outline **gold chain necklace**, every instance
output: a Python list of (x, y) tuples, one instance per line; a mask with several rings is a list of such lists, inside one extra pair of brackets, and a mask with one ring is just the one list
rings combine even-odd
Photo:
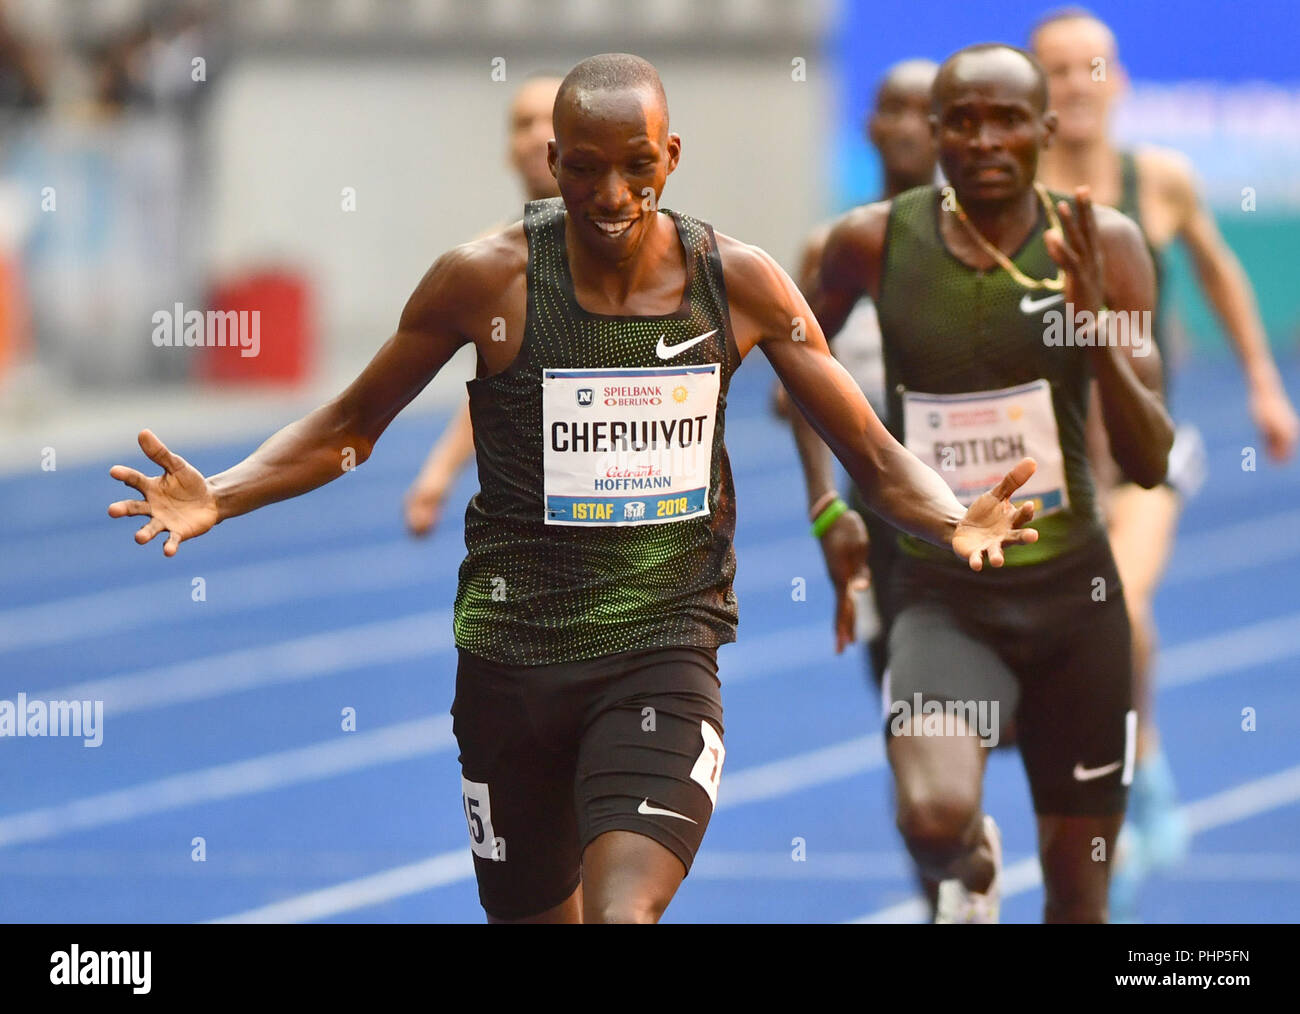
[[(961, 223), (982, 249), (1007, 271), (1018, 284), (1029, 289), (1046, 289), (1052, 291), (1063, 291), (1065, 283), (1064, 271), (1059, 266), (1055, 278), (1047, 279), (1032, 279), (1019, 270), (1013, 262), (1000, 250), (986, 239), (969, 220), (964, 210), (957, 201), (954, 188), (952, 192), (954, 212)], [(1040, 182), (1034, 182), (1034, 188), (1047, 214), (1051, 227), (1064, 234), (1058, 217), (1045, 188)]]

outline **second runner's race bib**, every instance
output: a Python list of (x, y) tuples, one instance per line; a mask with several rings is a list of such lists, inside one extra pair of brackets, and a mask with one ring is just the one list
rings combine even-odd
[(995, 485), (1016, 462), (1026, 455), (1035, 459), (1038, 470), (1014, 496), (1015, 502), (1033, 501), (1036, 518), (1067, 508), (1069, 503), (1062, 453), (1048, 380), (1042, 379), (1003, 390), (944, 395), (905, 391), (903, 395), (905, 446), (943, 478), (958, 500), (966, 506)]
[(543, 369), (544, 522), (559, 525), (639, 525), (671, 522), (707, 515), (714, 427), (720, 387), (720, 364), (614, 369)]

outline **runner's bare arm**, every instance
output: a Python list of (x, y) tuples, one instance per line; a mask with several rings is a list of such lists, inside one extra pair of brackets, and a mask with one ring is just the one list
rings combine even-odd
[(1109, 207), (1092, 205), (1086, 188), (1080, 188), (1076, 196), (1079, 215), (1074, 215), (1065, 201), (1058, 204), (1063, 234), (1050, 229), (1046, 237), (1049, 251), (1067, 273), (1065, 298), (1076, 314), (1085, 310), (1095, 315), (1105, 306), (1110, 312), (1097, 326), (1098, 341), (1088, 349), (1110, 447), (1115, 458), (1130, 478), (1149, 489), (1159, 484), (1165, 477), (1174, 428), (1163, 403), (1159, 354), (1150, 324), (1155, 298), (1154, 267), (1140, 230), (1129, 218)]
[(315, 489), (365, 461), (387, 425), (433, 377), (477, 328), (477, 304), (495, 300), (498, 307), (523, 270), (506, 246), (502, 235), (450, 250), (430, 268), (405, 306), (397, 329), (355, 381), (335, 399), (278, 431), (242, 462), (207, 479), (147, 430), (140, 434), (141, 450), (163, 469), (163, 475), (150, 477), (118, 464), (109, 473), (141, 493), (144, 499), (111, 504), (110, 516), (149, 516), (152, 520), (135, 535), (141, 545), (163, 531), (171, 533), (163, 552), (173, 556), (180, 542), (201, 534), (221, 521)]
[[(867, 566), (869, 539), (865, 521), (854, 510), (845, 510), (822, 531), (819, 542), (829, 576), (835, 591), (834, 631), (837, 654), (853, 641), (855, 634), (857, 603), (854, 593), (867, 587), (872, 579)], [(813, 511), (821, 511), (835, 502), (835, 478), (830, 450), (800, 411), (791, 409), (788, 415), (803, 471), (808, 501), (809, 521), (817, 521)], [(829, 235), (837, 222), (818, 227), (810, 236), (804, 248), (796, 277), (801, 290), (807, 299), (819, 289), (822, 258)], [(778, 385), (784, 395), (785, 387)]]
[(740, 355), (760, 344), (793, 399), (848, 470), (870, 507), (898, 528), (959, 553), (978, 570), (985, 550), (994, 566), (1003, 564), (1002, 545), (1036, 541), (1037, 532), (1021, 528), (1032, 516), (1032, 507), (1015, 508), (1009, 502), (1010, 494), (1033, 473), (1034, 464), (1025, 458), (991, 494), (985, 494), (968, 511), (961, 506), (941, 478), (890, 436), (849, 374), (832, 356), (815, 316), (789, 276), (764, 251), (718, 236)]
[[(837, 335), (857, 302), (875, 289), (889, 207), (888, 202), (880, 202), (848, 213), (830, 226), (817, 230), (805, 248), (799, 271), (799, 284), (828, 343)], [(790, 418), (796, 446), (804, 473), (809, 508), (836, 488), (831, 451), (801, 412), (793, 412)]]
[(1193, 168), (1182, 154), (1160, 149), (1144, 150), (1142, 168), (1153, 172), (1161, 190), (1177, 213), (1177, 234), (1185, 244), (1204, 293), (1218, 317), (1236, 353), (1249, 386), (1251, 414), (1265, 438), (1270, 456), (1278, 462), (1290, 458), (1300, 437), (1300, 421), (1281, 381), (1260, 315), (1253, 288), (1238, 258), (1224, 240), (1213, 216), (1200, 195)]

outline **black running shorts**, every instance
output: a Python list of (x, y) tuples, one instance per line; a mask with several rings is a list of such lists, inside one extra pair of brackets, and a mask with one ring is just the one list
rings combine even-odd
[(460, 650), (453, 713), (462, 771), (462, 799), (482, 906), (491, 917), (506, 920), (537, 915), (564, 901), (580, 883), (582, 851), (600, 834), (617, 829), (645, 835), (672, 851), (688, 872), (713, 810), (725, 752), (716, 649), (668, 648), (621, 653), (575, 663), (525, 667), (501, 665)]
[(996, 702), (999, 737), (1012, 719), (1038, 815), (1104, 816), (1123, 812), (1135, 754), (1136, 714), (1133, 710), (1130, 628), (1123, 595), (1108, 542), (1102, 535), (1084, 547), (1055, 560), (1021, 568), (986, 568), (981, 572), (943, 566), (903, 554), (895, 561), (893, 595), (897, 613), (890, 633), (888, 674), (884, 691), (886, 736), (904, 726), (892, 720), (929, 701), (956, 702), (953, 712), (969, 719), (983, 703), (989, 731), (994, 728), (992, 702)]

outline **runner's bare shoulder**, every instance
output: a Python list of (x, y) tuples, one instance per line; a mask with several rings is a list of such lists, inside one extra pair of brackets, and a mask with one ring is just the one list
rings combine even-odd
[(1140, 178), (1150, 184), (1162, 201), (1181, 207), (1196, 203), (1198, 188), (1197, 175), (1192, 162), (1185, 154), (1174, 149), (1152, 146), (1142, 146), (1133, 153)]
[(874, 296), (878, 281), (880, 265), (883, 255), (891, 202), (881, 201), (853, 208), (835, 221), (828, 234), (823, 248), (820, 270), (822, 284), (839, 289), (858, 288)]
[(1149, 260), (1146, 250), (1146, 242), (1140, 227), (1127, 215), (1108, 205), (1094, 204), (1093, 211), (1104, 254), (1111, 256), (1124, 256), (1126, 265), (1130, 257), (1141, 261), (1144, 256)]
[(449, 316), (458, 323), (465, 334), (474, 334), (483, 330), (484, 315), (505, 318), (508, 326), (515, 317), (522, 319), (526, 298), (527, 245), (522, 222), (517, 222), (500, 231), (453, 248), (438, 258), (426, 273), (408, 302), (402, 316), (402, 328), (419, 328), (422, 322), (435, 316), (445, 320)]

